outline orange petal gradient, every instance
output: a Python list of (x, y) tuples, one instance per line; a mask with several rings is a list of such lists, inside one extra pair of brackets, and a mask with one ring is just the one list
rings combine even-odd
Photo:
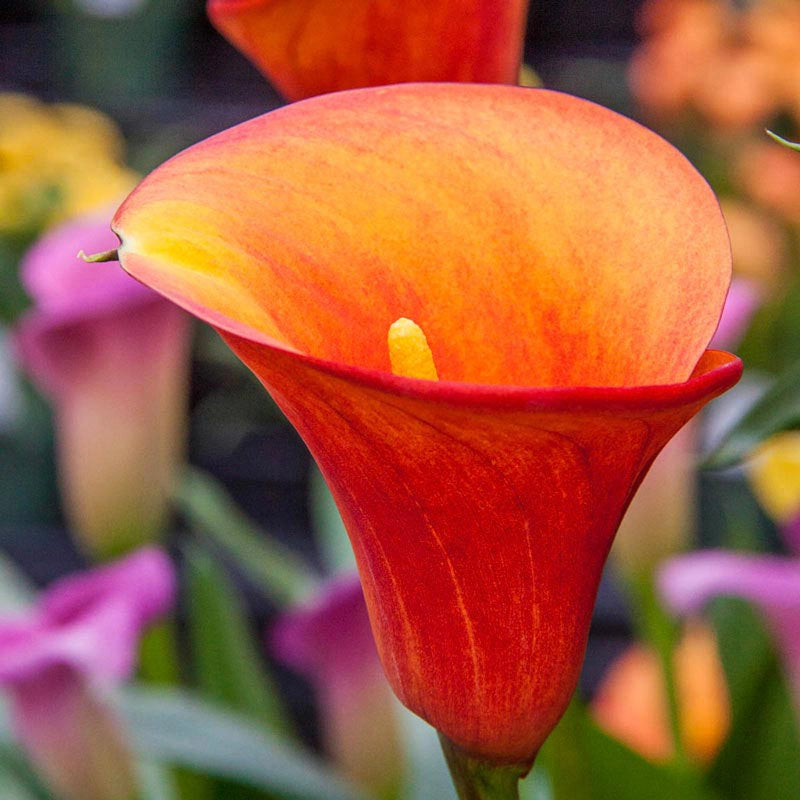
[(293, 104), (217, 135), (175, 157), (140, 184), (115, 217), (126, 269), (218, 326), (331, 361), (389, 371), (386, 331), (402, 315), (414, 320), (425, 332), (442, 380), (524, 386), (624, 386), (686, 381), (716, 328), (730, 278), (729, 240), (715, 197), (701, 177), (673, 147), (641, 126), (591, 103), (544, 90), (494, 86), (408, 85), (342, 93)]
[(295, 100), (339, 90), (415, 81), (442, 81), (514, 84), (518, 81), (528, 0), (450, 0), (441, 3), (428, 0), (239, 0), (209, 0), (208, 15), (217, 29), (261, 70), (287, 99)]
[[(308, 444), (326, 475), (351, 536), (384, 669), (400, 699), (473, 756), (500, 762), (529, 761), (562, 712), (577, 681), (599, 576), (622, 513), (656, 453), (684, 422), (741, 375), (736, 357), (704, 349), (717, 324), (731, 270), (726, 232), (714, 197), (702, 179), (673, 148), (635, 123), (585, 101), (546, 91), (501, 87), (427, 84), (354, 91), (296, 104), (227, 131), (175, 157), (143, 182), (114, 218), (126, 270), (214, 325), (263, 382)], [(390, 372), (386, 330), (402, 315), (421, 325), (435, 358), (440, 382), (397, 377)]]

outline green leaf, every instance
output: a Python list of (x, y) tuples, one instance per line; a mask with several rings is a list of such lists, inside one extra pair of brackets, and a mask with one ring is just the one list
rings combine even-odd
[(539, 759), (549, 775), (553, 800), (683, 800), (717, 800), (718, 796), (707, 789), (700, 774), (692, 769), (652, 763), (601, 731), (589, 717), (585, 707), (574, 699), (564, 717), (543, 747)]
[(10, 745), (4, 744), (0, 746), (0, 799), (5, 800), (51, 800), (51, 796), (20, 752)]
[(705, 459), (704, 467), (716, 469), (731, 467), (739, 463), (751, 453), (756, 446), (770, 436), (782, 431), (795, 428), (800, 424), (800, 360), (788, 368), (725, 436), (714, 452)]
[(292, 747), (260, 728), (247, 718), (222, 711), (185, 691), (163, 689), (154, 690), (129, 686), (120, 697), (120, 708), (134, 747), (141, 757), (188, 768), (201, 773), (234, 780), (291, 800), (364, 800), (363, 796), (306, 751)]
[(141, 800), (180, 800), (175, 779), (166, 768), (153, 762), (145, 761), (138, 764), (138, 772)]
[(253, 718), (278, 735), (291, 735), (291, 726), (277, 688), (254, 644), (254, 633), (251, 629), (238, 593), (222, 568), (201, 547), (193, 546), (186, 550), (188, 622), (196, 683), (204, 697)]
[(744, 601), (726, 598), (714, 601), (708, 609), (718, 636), (720, 655), (728, 684), (732, 713), (731, 731), (710, 770), (710, 780), (728, 800), (794, 800), (800, 796), (800, 747), (795, 713), (782, 670), (774, 654), (771, 642), (757, 613)]
[(519, 788), (520, 796), (520, 800), (554, 800), (552, 789), (549, 777), (544, 769), (538, 765), (535, 765), (531, 772), (520, 784)]
[(34, 602), (36, 593), (35, 589), (28, 579), (10, 558), (0, 551), (0, 614), (6, 614), (19, 612), (30, 606)]
[(319, 578), (300, 557), (256, 526), (235, 504), (220, 483), (207, 474), (195, 469), (187, 469), (175, 498), (181, 511), (194, 529), (208, 538), (233, 560), (255, 587), (280, 606), (288, 605), (303, 599), (312, 592)]
[(780, 144), (785, 146), (793, 150), (800, 151), (800, 143), (796, 143), (782, 137), (769, 130), (766, 130), (767, 135)]

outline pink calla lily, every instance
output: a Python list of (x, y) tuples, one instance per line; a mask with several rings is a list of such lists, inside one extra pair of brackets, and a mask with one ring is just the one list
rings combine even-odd
[(59, 795), (69, 800), (129, 800), (136, 793), (133, 766), (121, 730), (110, 707), (103, 701), (103, 691), (128, 679), (135, 668), (139, 639), (146, 628), (169, 611), (174, 601), (175, 579), (170, 561), (159, 549), (145, 548), (117, 563), (63, 579), (45, 592), (36, 606), (23, 616), (0, 620), (0, 686), (10, 694), (13, 726), (33, 763)]

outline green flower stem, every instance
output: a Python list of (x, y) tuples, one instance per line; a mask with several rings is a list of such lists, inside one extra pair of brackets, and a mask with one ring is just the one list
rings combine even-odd
[(140, 655), (140, 676), (149, 683), (164, 685), (176, 685), (180, 683), (180, 673), (176, 625), (174, 619), (169, 619), (150, 628), (142, 639)]
[[(145, 635), (141, 644), (139, 677), (149, 684), (167, 686), (179, 686), (181, 682), (178, 635), (175, 619), (170, 618), (151, 628)], [(179, 800), (211, 800), (214, 786), (205, 775), (196, 774), (182, 768), (173, 768), (171, 772)]]
[(261, 530), (239, 509), (220, 483), (211, 476), (199, 470), (188, 468), (174, 498), (179, 509), (194, 530), (202, 534), (223, 550), (263, 593), (280, 608), (305, 600), (317, 587), (320, 577), (299, 557), (290, 549)]
[(664, 675), (668, 705), (669, 722), (676, 764), (686, 765), (690, 763), (684, 746), (680, 725), (680, 714), (674, 667), (674, 651), (679, 639), (679, 628), (677, 624), (663, 608), (657, 596), (653, 576), (649, 575), (631, 582), (630, 589), (636, 601), (635, 625), (640, 638), (650, 643), (655, 649)]
[(518, 782), (531, 770), (532, 763), (526, 764), (495, 765), (470, 757), (440, 734), (440, 740), (445, 757), (459, 800), (519, 800)]

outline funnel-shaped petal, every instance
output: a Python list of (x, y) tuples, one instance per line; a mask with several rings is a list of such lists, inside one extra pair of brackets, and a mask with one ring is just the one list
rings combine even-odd
[[(344, 93), (299, 103), (221, 134), (175, 157), (141, 184), (114, 218), (124, 268), (214, 325), (260, 378), (308, 443), (333, 491), (352, 541), (383, 666), (399, 698), (471, 755), (495, 761), (528, 761), (558, 719), (577, 680), (600, 571), (621, 515), (651, 461), (672, 434), (705, 403), (738, 379), (742, 364), (727, 354), (703, 351), (717, 324), (730, 275), (727, 237), (718, 207), (707, 185), (673, 148), (640, 126), (592, 104), (552, 92), (455, 84), (395, 87)], [(387, 328), (402, 316), (424, 329), (440, 382), (393, 376), (389, 371)]]
[(94, 556), (116, 555), (153, 538), (162, 531), (174, 475), (182, 457), (187, 386), (189, 328), (187, 315), (123, 273), (79, 260), (78, 249), (104, 250), (115, 245), (105, 216), (93, 216), (66, 224), (46, 235), (28, 252), (22, 266), (22, 280), (36, 305), (20, 321), (16, 337), (21, 364), (53, 403), (56, 424), (59, 473), (63, 502), (72, 530)]
[(528, 0), (467, 0), (386, 2), (382, 0), (208, 0), (208, 15), (219, 31), (261, 70), (289, 101), (345, 89), (418, 81), (454, 81), (516, 84), (520, 68)]

